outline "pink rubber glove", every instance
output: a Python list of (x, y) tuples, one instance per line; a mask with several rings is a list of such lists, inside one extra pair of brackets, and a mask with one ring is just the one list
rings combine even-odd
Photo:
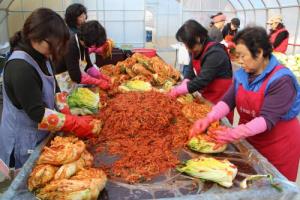
[(225, 102), (221, 101), (214, 106), (213, 106), (211, 111), (209, 112), (205, 118), (197, 120), (190, 131), (189, 138), (193, 137), (200, 133), (201, 133), (206, 130), (211, 123), (216, 121), (224, 117), (230, 112), (230, 108), (229, 107)]
[(231, 128), (227, 128), (224, 130), (217, 130), (213, 132), (214, 137), (218, 143), (226, 143), (241, 139), (258, 134), (263, 132), (267, 130), (267, 125), (265, 119), (262, 117), (257, 117), (245, 124), (242, 124), (233, 129)]
[(98, 79), (102, 79), (107, 81), (110, 82), (111, 82), (111, 78), (108, 76), (100, 72), (98, 67), (95, 65), (94, 65), (87, 70), (87, 74), (88, 74), (93, 77)]
[(102, 79), (97, 79), (92, 77), (85, 73), (82, 73), (81, 76), (81, 82), (79, 83), (83, 84), (86, 84), (97, 85), (102, 89), (106, 90), (109, 89), (111, 84), (107, 81)]
[(187, 79), (184, 79), (179, 86), (173, 88), (167, 95), (173, 98), (177, 98), (175, 97), (185, 94), (189, 93), (188, 92), (187, 83), (191, 80)]
[(99, 79), (100, 75), (100, 72), (98, 68), (94, 65), (88, 69), (87, 70), (87, 74), (95, 78)]

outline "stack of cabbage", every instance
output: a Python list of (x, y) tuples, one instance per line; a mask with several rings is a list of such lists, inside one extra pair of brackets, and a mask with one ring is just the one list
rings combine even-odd
[(287, 55), (277, 52), (273, 53), (273, 54), (279, 61), (280, 62), (285, 66), (289, 68), (295, 75), (299, 82), (300, 80), (300, 54), (291, 55)]
[(68, 104), (70, 108), (71, 113), (74, 115), (80, 115), (95, 114), (98, 112), (99, 106), (99, 102), (100, 100), (99, 95), (93, 92), (87, 88), (76, 88), (68, 97)]

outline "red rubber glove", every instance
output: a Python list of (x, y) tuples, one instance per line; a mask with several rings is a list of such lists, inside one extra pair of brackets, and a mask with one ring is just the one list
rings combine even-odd
[(61, 129), (61, 131), (74, 133), (77, 137), (90, 137), (95, 135), (96, 133), (93, 132), (94, 127), (93, 122), (94, 119), (90, 116), (82, 116), (66, 115), (65, 123)]
[(46, 108), (45, 111), (42, 121), (38, 124), (38, 129), (53, 132), (59, 131), (70, 132), (74, 134), (79, 137), (89, 137), (94, 136), (99, 134), (101, 130), (102, 124), (100, 120), (94, 119), (90, 116), (77, 116), (65, 114)]
[(110, 89), (111, 85), (111, 83), (105, 80), (101, 79), (100, 78), (98, 85), (101, 89), (106, 90)]

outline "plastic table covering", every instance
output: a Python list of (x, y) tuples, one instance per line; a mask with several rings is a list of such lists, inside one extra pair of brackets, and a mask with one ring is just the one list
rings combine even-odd
[[(152, 181), (145, 183), (140, 183), (131, 185), (117, 180), (109, 180), (105, 188), (100, 194), (98, 199), (109, 199), (113, 200), (126, 199), (155, 199), (178, 200), (188, 199), (192, 200), (196, 199), (213, 200), (218, 199), (227, 200), (254, 199), (258, 200), (273, 199), (284, 199), (293, 200), (300, 199), (300, 189), (293, 183), (289, 181), (282, 175), (262, 156), (246, 141), (230, 145), (224, 153), (215, 154), (214, 157), (227, 158), (232, 162), (237, 165), (239, 171), (234, 183), (233, 187), (226, 189), (214, 183), (201, 181), (179, 173), (172, 169), (156, 177)], [(40, 154), (41, 150), (53, 137), (53, 134), (37, 147), (23, 167), (6, 192), (2, 196), (3, 200), (15, 199), (18, 200), (25, 200), (36, 199), (33, 194), (27, 190), (27, 179), (36, 161)], [(246, 189), (240, 189), (239, 182), (248, 174), (272, 174), (275, 178), (275, 182), (281, 185), (282, 192), (279, 192), (270, 186), (267, 180), (256, 181)], [(182, 150), (179, 156), (180, 160), (185, 160), (200, 154), (186, 150)], [(103, 159), (110, 159), (102, 155), (95, 155), (95, 165)]]
[[(226, 152), (211, 155), (214, 157), (227, 159), (238, 167), (238, 173), (234, 181), (234, 185), (230, 188), (224, 188), (215, 183), (204, 181), (181, 174), (174, 169), (170, 169), (164, 173), (159, 175), (148, 182), (133, 184), (127, 184), (121, 180), (109, 179), (105, 188), (99, 195), (98, 200), (104, 199), (107, 200), (132, 200), (153, 199), (182, 200), (186, 199), (193, 200), (199, 199), (208, 200), (266, 200), (264, 199), (281, 200), (285, 199), (292, 200), (300, 200), (300, 188), (294, 183), (289, 181), (271, 164), (245, 140), (240, 142), (228, 145)], [(3, 195), (1, 199), (6, 200), (14, 199), (15, 200), (27, 200), (36, 199), (33, 193), (27, 191), (27, 179), (39, 156), (43, 147), (55, 136), (51, 134), (47, 139), (40, 144), (31, 155), (17, 176), (13, 181), (8, 189)], [(282, 188), (282, 192), (275, 190), (265, 178), (254, 182), (246, 189), (239, 188), (239, 183), (248, 175), (254, 174), (272, 174), (276, 183)], [(94, 148), (89, 148), (90, 152), (94, 155), (94, 166), (96, 167), (103, 163), (108, 164), (115, 161), (117, 157), (107, 155), (106, 153), (95, 153)], [(193, 152), (187, 149), (182, 149), (178, 154), (179, 161), (184, 161), (199, 156), (199, 153)], [(199, 93), (194, 93), (194, 96), (205, 103), (212, 104), (201, 97)], [(222, 123), (227, 126), (231, 126), (227, 119), (223, 117)]]

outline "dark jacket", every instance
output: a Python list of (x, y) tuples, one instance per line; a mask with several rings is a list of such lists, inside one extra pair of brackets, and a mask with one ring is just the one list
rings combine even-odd
[[(5, 88), (8, 97), (14, 106), (19, 109), (23, 109), (30, 118), (31, 119), (36, 122), (40, 122), (43, 118), (45, 109), (45, 105), (42, 99), (42, 87), (43, 87), (41, 78), (37, 71), (28, 63), (24, 60), (20, 59), (15, 59), (8, 62), (5, 67), (5, 71), (3, 76)], [(37, 63), (40, 67), (44, 74), (50, 75), (46, 65), (46, 57), (31, 47), (31, 45), (21, 40), (13, 50), (20, 50), (24, 51), (30, 55)], [(59, 87), (56, 81), (56, 92), (59, 92)]]
[(222, 31), (223, 38), (224, 38), (228, 35), (235, 36), (237, 32), (237, 28), (236, 30), (232, 30), (231, 27), (231, 23), (227, 23), (224, 27)]
[(86, 48), (80, 44), (78, 45), (80, 46), (81, 58), (80, 56), (78, 47), (76, 42), (75, 35), (73, 35), (70, 40), (67, 53), (59, 63), (55, 66), (57, 75), (58, 74), (68, 71), (70, 77), (73, 82), (80, 83), (81, 81), (81, 73), (79, 63), (79, 59), (84, 60), (84, 56), (85, 58), (87, 63), (87, 67), (84, 69), (86, 70), (91, 67), (92, 67), (92, 63), (89, 56), (88, 49), (89, 48)]
[[(194, 91), (202, 90), (215, 79), (218, 78), (231, 78), (232, 76), (232, 70), (231, 63), (229, 57), (224, 49), (223, 45), (219, 43), (209, 48), (205, 54), (204, 53), (203, 58), (201, 62), (201, 72), (196, 76), (193, 70), (192, 64), (192, 60), (190, 63), (188, 67), (184, 78), (187, 78), (191, 80), (188, 84), (188, 91), (191, 93), (196, 92)], [(201, 55), (201, 54), (195, 59), (200, 59)]]

